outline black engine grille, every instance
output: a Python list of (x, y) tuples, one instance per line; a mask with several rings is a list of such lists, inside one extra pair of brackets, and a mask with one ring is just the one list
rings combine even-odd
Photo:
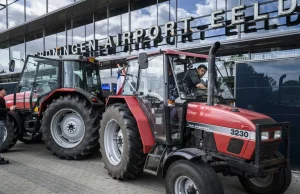
[(265, 158), (273, 156), (277, 150), (280, 143), (280, 141), (275, 141), (273, 142), (262, 142), (261, 145), (261, 158)]

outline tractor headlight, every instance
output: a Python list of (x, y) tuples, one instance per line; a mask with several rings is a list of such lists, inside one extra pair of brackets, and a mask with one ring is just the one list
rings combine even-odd
[(282, 135), (282, 131), (280, 130), (276, 130), (274, 135), (274, 139), (280, 139)]
[(261, 132), (261, 140), (268, 140), (269, 138), (269, 132)]

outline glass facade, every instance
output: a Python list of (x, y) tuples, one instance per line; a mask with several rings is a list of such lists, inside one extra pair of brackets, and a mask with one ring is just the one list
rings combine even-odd
[[(9, 55), (1, 55), (2, 69), (7, 69), (9, 58), (20, 59), (16, 63), (17, 70), (21, 70), (22, 66), (22, 60), (26, 55), (46, 51), (46, 53), (51, 53), (53, 49), (68, 45), (79, 44), (83, 42), (95, 39), (99, 41), (99, 52), (90, 52), (89, 55), (97, 56), (101, 59), (127, 56), (131, 54), (136, 54), (141, 51), (151, 51), (166, 48), (173, 48), (183, 50), (187, 48), (196, 48), (203, 45), (207, 45), (215, 41), (232, 41), (241, 39), (268, 35), (271, 33), (277, 33), (297, 30), (300, 25), (300, 18), (296, 11), (291, 14), (286, 16), (278, 17), (278, 0), (260, 0), (256, 1), (250, 0), (191, 0), (188, 4), (183, 0), (150, 0), (146, 1), (136, 0), (125, 0), (115, 4), (108, 4), (104, 7), (94, 12), (78, 17), (69, 19), (50, 27), (42, 27), (33, 32), (27, 34), (1, 43), (1, 53), (6, 53)], [(47, 13), (54, 12), (67, 6), (71, 6), (80, 1), (72, 0), (4, 0), (0, 7), (0, 33), (20, 25), (43, 16)], [(300, 55), (299, 48), (290, 48), (273, 45), (264, 50), (252, 49), (250, 46), (245, 49), (231, 51), (226, 56), (241, 55), (245, 55), (250, 59), (263, 59), (281, 56), (279, 53), (285, 53), (286, 56), (295, 56)], [(232, 21), (232, 10), (234, 6), (246, 5), (244, 9), (239, 10), (245, 13), (244, 23), (240, 25), (230, 25)], [(149, 44), (140, 43), (150, 41), (150, 34), (149, 29), (157, 24), (161, 30), (161, 36), (164, 38), (158, 39), (155, 44), (152, 40)], [(217, 28), (212, 28), (211, 13), (215, 12), (223, 9), (224, 13), (214, 16), (218, 17), (222, 16), (224, 25)], [(259, 15), (268, 14), (269, 20), (265, 20), (253, 22), (254, 8), (254, 2), (259, 2)], [(103, 67), (103, 76), (113, 78), (116, 74), (116, 64), (112, 63)], [(165, 22), (173, 21), (178, 23), (173, 32), (166, 32)], [(108, 35), (112, 37), (116, 47), (108, 51), (105, 48)], [(144, 36), (141, 40), (136, 34), (139, 29), (144, 29)], [(124, 33), (130, 33), (129, 45), (123, 39)], [(291, 0), (286, 0), (283, 8), (288, 9), (291, 5)], [(190, 21), (185, 30), (185, 25), (184, 18)], [(195, 52), (200, 52), (207, 53), (207, 49), (206, 51), (199, 49)], [(104, 70), (111, 67), (113, 70)], [(299, 7), (300, 5), (300, 0), (297, 1)], [(156, 29), (151, 32), (156, 34)], [(170, 36), (167, 41), (166, 35)], [(236, 20), (241, 19), (237, 16)], [(135, 42), (139, 39), (139, 43)]]

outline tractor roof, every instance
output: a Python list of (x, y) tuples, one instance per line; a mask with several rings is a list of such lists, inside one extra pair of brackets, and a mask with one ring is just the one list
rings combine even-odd
[[(159, 54), (161, 52), (166, 53), (164, 54), (175, 55), (186, 55), (188, 57), (193, 57), (207, 59), (210, 57), (207, 55), (194, 53), (178, 51), (169, 49), (165, 49), (167, 50), (156, 51), (147, 53), (149, 57), (150, 56), (152, 55)], [(130, 60), (138, 58), (137, 54), (136, 56), (132, 56), (127, 58), (127, 60)]]
[(42, 58), (46, 58), (60, 60), (81, 60), (79, 59), (83, 56), (81, 55), (63, 55), (57, 56), (59, 55), (56, 55), (52, 56), (41, 56)]

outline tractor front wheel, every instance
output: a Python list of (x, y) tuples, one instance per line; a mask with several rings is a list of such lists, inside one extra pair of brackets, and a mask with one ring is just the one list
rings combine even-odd
[(98, 130), (100, 126), (99, 125), (100, 115), (98, 111), (94, 109), (90, 103), (83, 97), (76, 95), (67, 95), (55, 100), (50, 104), (46, 110), (44, 115), (41, 130), (42, 128), (42, 134), (47, 148), (55, 155), (62, 159), (79, 159), (84, 158), (91, 154), (95, 151), (99, 149), (99, 144), (98, 140), (99, 136)]
[(138, 174), (142, 172), (145, 161), (145, 155), (143, 154), (142, 145), (137, 124), (135, 119), (130, 111), (126, 105), (120, 104), (114, 104), (109, 106), (103, 114), (103, 118), (100, 125), (101, 125), (99, 135), (100, 133), (100, 143), (102, 158), (109, 175), (116, 179), (131, 179), (135, 178)]
[(190, 194), (188, 193), (195, 194), (224, 194), (223, 186), (217, 174), (209, 165), (202, 161), (197, 161), (179, 160), (176, 161), (168, 168), (165, 181), (166, 183), (166, 193), (169, 194)]
[(239, 179), (242, 185), (246, 191), (252, 194), (281, 194), (285, 192), (288, 188), (291, 182), (291, 177), (292, 177), (291, 173), (291, 169), (289, 167), (283, 169), (279, 172), (275, 174), (262, 177), (249, 178), (239, 177)]
[[(0, 153), (6, 152), (13, 147), (16, 143), (18, 139), (19, 135), (18, 126), (14, 119), (13, 118), (9, 116), (4, 127), (3, 141), (1, 144), (0, 142)], [(0, 141), (1, 142), (1, 139)]]

